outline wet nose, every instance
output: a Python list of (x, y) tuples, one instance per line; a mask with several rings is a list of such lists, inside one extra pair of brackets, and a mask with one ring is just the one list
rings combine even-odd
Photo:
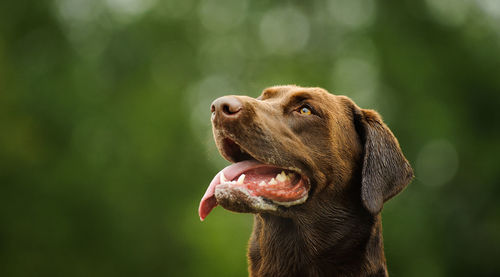
[(225, 117), (234, 117), (238, 116), (243, 107), (242, 103), (236, 97), (232, 96), (225, 96), (217, 99), (212, 103), (211, 107), (211, 111), (214, 115), (216, 114)]

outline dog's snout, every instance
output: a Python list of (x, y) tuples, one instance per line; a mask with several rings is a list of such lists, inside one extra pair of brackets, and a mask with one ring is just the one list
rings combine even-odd
[(226, 117), (233, 117), (237, 116), (240, 112), (242, 110), (243, 106), (240, 100), (233, 96), (225, 96), (217, 99), (212, 103), (211, 108), (211, 112), (218, 115)]

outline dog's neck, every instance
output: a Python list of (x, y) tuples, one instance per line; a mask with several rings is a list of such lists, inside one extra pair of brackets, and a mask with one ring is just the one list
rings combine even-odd
[[(356, 210), (357, 216), (353, 216), (348, 210), (340, 209), (332, 213), (318, 213), (312, 216), (291, 218), (285, 218), (267, 214), (259, 214), (255, 215), (254, 229), (250, 241), (248, 257), (250, 264), (249, 269), (251, 276), (387, 276), (386, 263), (383, 247), (381, 215), (372, 216), (367, 212)], [(329, 207), (335, 210), (339, 207)]]

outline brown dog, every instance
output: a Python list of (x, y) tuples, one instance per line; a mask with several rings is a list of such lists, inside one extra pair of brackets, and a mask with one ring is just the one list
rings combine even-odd
[(218, 148), (223, 157), (233, 163), (218, 173), (210, 185), (200, 204), (199, 214), (202, 221), (217, 204), (231, 211), (255, 213), (254, 229), (249, 242), (248, 256), (250, 276), (388, 276), (383, 248), (382, 229), (380, 213), (383, 203), (401, 191), (413, 178), (412, 168), (402, 153), (397, 140), (375, 111), (361, 109), (346, 96), (335, 96), (320, 88), (306, 88), (295, 86), (277, 86), (266, 89), (257, 99), (245, 96), (225, 96), (214, 101), (211, 108), (214, 137)]

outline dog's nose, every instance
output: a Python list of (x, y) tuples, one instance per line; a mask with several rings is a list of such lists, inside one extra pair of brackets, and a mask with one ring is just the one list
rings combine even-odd
[(216, 114), (220, 114), (221, 116), (228, 117), (233, 117), (237, 116), (240, 111), (242, 110), (243, 106), (242, 104), (236, 97), (232, 96), (225, 96), (217, 99), (212, 103), (211, 107), (211, 111), (214, 115)]

